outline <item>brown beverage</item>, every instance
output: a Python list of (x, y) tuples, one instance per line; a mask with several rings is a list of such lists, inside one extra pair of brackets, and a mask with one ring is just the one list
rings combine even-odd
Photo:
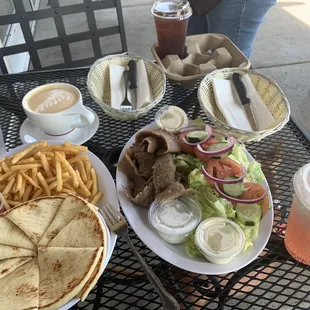
[(72, 88), (51, 86), (47, 85), (46, 87), (42, 87), (35, 92), (28, 100), (28, 105), (30, 110), (34, 112), (46, 114), (51, 113), (55, 113), (60, 112), (69, 108), (75, 104), (78, 100), (78, 95)]
[(187, 30), (188, 23), (188, 19), (192, 14), (192, 10), (188, 2), (186, 1), (161, 0), (154, 3), (152, 9), (152, 13), (154, 17), (157, 34), (158, 42), (157, 53), (161, 59), (169, 55), (177, 55), (181, 58), (183, 58), (185, 51), (185, 42)]

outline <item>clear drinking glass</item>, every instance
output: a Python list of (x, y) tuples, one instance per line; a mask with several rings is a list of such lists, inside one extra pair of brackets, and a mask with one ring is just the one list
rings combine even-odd
[(1, 129), (1, 126), (0, 128), (0, 155), (4, 154), (6, 151), (6, 149), (3, 136)]
[(310, 164), (307, 164), (297, 171), (293, 178), (293, 201), (287, 225), (285, 236), (285, 245), (287, 250), (294, 259), (305, 264), (310, 265)]

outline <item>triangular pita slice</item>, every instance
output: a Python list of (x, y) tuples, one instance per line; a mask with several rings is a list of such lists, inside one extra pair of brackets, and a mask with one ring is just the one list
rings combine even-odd
[(97, 264), (103, 249), (102, 247), (94, 248), (62, 248), (43, 247), (38, 249), (38, 258), (40, 275), (39, 296), (39, 308), (47, 310), (56, 309), (58, 308), (76, 296), (88, 280)]
[(23, 230), (28, 237), (36, 244), (37, 244), (48, 227), (54, 218), (58, 210), (64, 199), (63, 197), (59, 198), (51, 197), (44, 197), (24, 203), (8, 211), (5, 216), (18, 226), (19, 228)]
[(22, 230), (6, 217), (0, 217), (0, 244), (4, 244), (12, 246), (21, 247), (33, 250), (37, 250), (35, 245), (30, 239)]
[(77, 215), (86, 207), (87, 203), (86, 201), (76, 196), (70, 195), (65, 198), (56, 215), (50, 225), (45, 232), (42, 237), (38, 244), (40, 246), (47, 246), (52, 239)]
[(87, 282), (84, 286), (80, 292), (77, 297), (81, 299), (83, 301), (85, 300), (89, 293), (93, 288), (102, 274), (104, 269), (104, 263), (106, 259), (108, 247), (107, 240), (107, 235), (105, 229), (104, 230), (104, 240), (105, 240), (104, 244), (104, 248), (99, 260), (99, 261), (94, 271)]
[(105, 228), (103, 224), (96, 211), (92, 207), (88, 206), (82, 210), (67, 226), (63, 228), (49, 244), (48, 246), (55, 247), (75, 247), (80, 248), (95, 247), (99, 247), (103, 246), (105, 233), (104, 230)]
[(24, 264), (32, 259), (32, 257), (23, 257), (19, 258), (13, 258), (2, 260), (0, 262), (0, 279), (1, 279), (7, 275), (12, 272), (17, 268)]
[(0, 260), (1, 260), (12, 258), (23, 257), (27, 256), (34, 257), (38, 254), (35, 251), (23, 248), (9, 246), (0, 244)]
[(0, 280), (0, 309), (12, 309), (25, 310), (38, 309), (38, 299), (39, 277), (39, 272), (37, 258), (33, 258), (28, 262), (17, 268), (12, 272)]

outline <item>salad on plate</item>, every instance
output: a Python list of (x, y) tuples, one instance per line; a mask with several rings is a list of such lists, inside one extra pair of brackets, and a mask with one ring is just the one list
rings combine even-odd
[(268, 188), (263, 185), (265, 178), (259, 162), (249, 160), (244, 146), (236, 142), (235, 138), (224, 134), (205, 124), (198, 126), (187, 127), (176, 134), (159, 129), (151, 130), (142, 130), (136, 134), (135, 141), (130, 148), (126, 149), (125, 153), (119, 162), (118, 169), (128, 178), (128, 186), (123, 188), (125, 195), (137, 206), (148, 208), (148, 215), (149, 223), (162, 239), (171, 244), (183, 244), (189, 258), (204, 257), (210, 262), (217, 264), (227, 264), (241, 253), (246, 251), (252, 246), (259, 233), (259, 226), (262, 219), (270, 207), (268, 193)]

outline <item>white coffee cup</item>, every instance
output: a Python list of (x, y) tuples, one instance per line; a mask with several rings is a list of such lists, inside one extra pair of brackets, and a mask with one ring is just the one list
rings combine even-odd
[[(95, 118), (94, 114), (89, 110), (84, 107), (81, 93), (78, 88), (70, 84), (64, 83), (52, 83), (37, 87), (33, 89), (25, 95), (22, 101), (22, 105), (25, 112), (29, 119), (39, 128), (47, 134), (54, 136), (61, 136), (69, 133), (76, 128), (81, 128), (90, 126), (94, 122)], [(30, 108), (29, 104), (34, 96), (49, 89), (65, 89), (73, 92), (76, 96), (76, 102), (70, 107), (55, 113), (42, 113), (34, 111)]]

